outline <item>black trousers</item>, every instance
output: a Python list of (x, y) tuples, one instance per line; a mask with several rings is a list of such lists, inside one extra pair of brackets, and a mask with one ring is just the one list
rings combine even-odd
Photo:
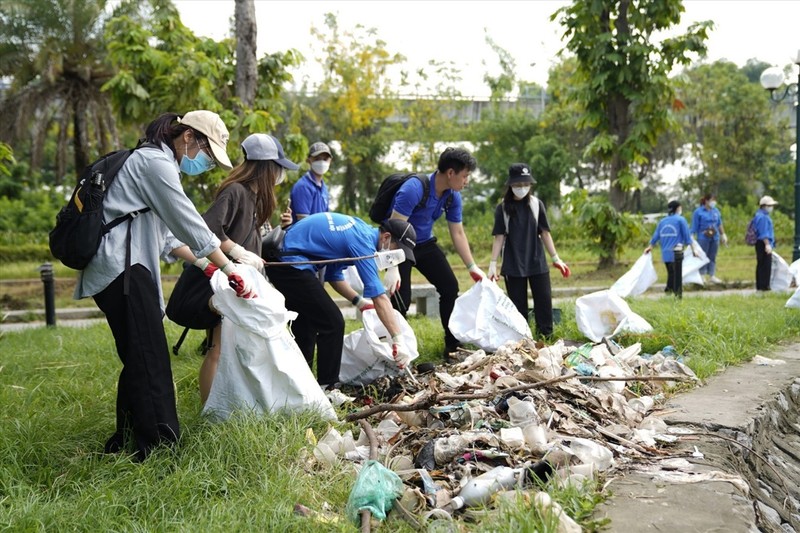
[(772, 258), (771, 254), (767, 254), (765, 250), (765, 244), (763, 240), (758, 240), (755, 245), (756, 257), (756, 290), (762, 291), (766, 291), (770, 290), (770, 283), (772, 263)]
[(339, 381), (345, 323), (341, 311), (320, 282), (316, 273), (310, 270), (301, 270), (287, 266), (274, 266), (267, 269), (268, 280), (284, 295), (287, 309), (298, 313), (298, 317), (291, 326), (295, 339), (309, 366), (313, 370), (314, 351), (316, 346), (317, 356), (317, 378), (320, 385), (333, 385)]
[(124, 272), (105, 289), (93, 298), (105, 315), (114, 337), (118, 355), (123, 365), (118, 382), (116, 412), (116, 432), (106, 445), (106, 451), (120, 450), (132, 432), (138, 459), (143, 460), (156, 445), (175, 443), (180, 434), (168, 343), (163, 325), (158, 290), (147, 268), (137, 263), (129, 268), (130, 282), (129, 295), (123, 293)]
[(530, 286), (534, 307), (534, 315), (537, 332), (541, 335), (548, 336), (552, 335), (553, 329), (553, 319), (550, 274), (546, 273), (534, 275), (527, 277), (518, 277), (504, 276), (507, 294), (517, 309), (527, 320), (529, 311), (528, 304), (528, 286)]
[[(458, 282), (441, 248), (436, 244), (437, 240), (433, 239), (422, 244), (418, 244), (414, 249), (417, 270), (435, 287), (439, 295), (439, 309), (441, 322), (445, 333), (445, 348), (454, 352), (459, 342), (451, 333), (448, 325), (459, 291)], [(401, 307), (393, 298), (393, 305), (404, 317), (411, 301), (411, 271), (412, 265), (408, 260), (398, 266), (402, 284), (399, 293), (402, 303)]]

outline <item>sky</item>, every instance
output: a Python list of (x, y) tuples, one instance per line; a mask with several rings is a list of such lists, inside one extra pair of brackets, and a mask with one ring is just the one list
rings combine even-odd
[[(426, 66), (430, 60), (452, 64), (461, 71), (462, 80), (457, 87), (464, 96), (487, 97), (490, 91), (483, 80), (484, 74), (497, 75), (500, 71), (496, 54), (486, 42), (486, 34), (515, 59), (518, 78), (546, 85), (548, 70), (562, 48), (561, 36), (563, 32), (558, 23), (550, 20), (550, 15), (569, 2), (546, 0), (523, 1), (489, 0), (371, 0), (255, 0), (258, 37), (258, 56), (294, 48), (304, 55), (308, 64), (293, 73), (298, 84), (305, 78), (311, 87), (321, 72), (314, 59), (321, 54), (315, 51), (316, 38), (308, 32), (312, 26), (324, 31), (324, 13), (335, 13), (340, 30), (353, 29), (358, 24), (375, 29), (378, 37), (384, 41), (389, 52), (403, 54), (407, 59), (404, 68), (410, 70)], [(712, 19), (715, 25), (707, 42), (708, 52), (707, 60), (727, 59), (741, 66), (752, 57), (780, 66), (794, 63), (800, 48), (800, 2), (789, 0), (684, 0), (685, 11), (676, 32), (684, 30), (693, 22)], [(229, 35), (234, 9), (234, 0), (174, 0), (183, 22), (197, 34), (218, 39)]]

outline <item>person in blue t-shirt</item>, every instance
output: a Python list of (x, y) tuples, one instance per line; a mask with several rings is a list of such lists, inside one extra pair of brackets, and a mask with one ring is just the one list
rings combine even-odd
[[(320, 265), (304, 264), (288, 266), (270, 266), (267, 270), (268, 280), (284, 295), (286, 308), (299, 314), (291, 328), (298, 345), (310, 367), (312, 367), (315, 346), (317, 353), (317, 378), (322, 387), (333, 388), (339, 380), (345, 325), (341, 311), (319, 282), (317, 274)], [(408, 261), (413, 262), (416, 237), (413, 227), (405, 221), (387, 220), (377, 229), (358, 218), (334, 212), (312, 214), (287, 228), (281, 248), (281, 262), (339, 259), (372, 256), (379, 250), (403, 249)], [(410, 353), (400, 340), (401, 331), (395, 319), (393, 309), (379, 276), (376, 261), (371, 259), (330, 263), (326, 266), (325, 279), (336, 291), (363, 311), (374, 308), (379, 318), (392, 337), (394, 358), (401, 370), (410, 359)], [(364, 285), (363, 298), (344, 279), (344, 269), (354, 264)]]
[(759, 205), (759, 209), (755, 214), (753, 220), (757, 240), (755, 246), (756, 257), (757, 261), (756, 270), (756, 291), (766, 291), (770, 290), (770, 284), (772, 261), (772, 253), (775, 243), (774, 227), (770, 215), (778, 203), (770, 196), (763, 196), (760, 201)]
[[(679, 244), (685, 246), (693, 245), (691, 239), (688, 224), (682, 215), (682, 210), (680, 202), (673, 200), (668, 203), (668, 216), (661, 220), (657, 226), (648, 246), (644, 250), (645, 254), (650, 253), (654, 245), (660, 242), (663, 260), (667, 271), (667, 283), (664, 292), (673, 292), (676, 283), (675, 277), (674, 248)], [(696, 256), (699, 251), (695, 251)]]
[(307, 161), (310, 169), (293, 185), (290, 195), (290, 206), (293, 223), (312, 214), (329, 211), (329, 193), (323, 177), (329, 170), (332, 160), (331, 150), (326, 143), (316, 142), (311, 145)]
[(716, 258), (720, 243), (727, 245), (728, 239), (723, 226), (721, 214), (717, 207), (716, 196), (710, 193), (703, 196), (700, 201), (700, 205), (695, 210), (692, 217), (691, 232), (695, 234), (699, 245), (709, 259), (709, 263), (700, 268), (700, 274), (709, 277), (708, 281), (715, 284), (721, 284), (722, 280), (715, 275), (716, 269)]
[[(440, 156), (436, 171), (429, 175), (420, 175), (429, 182), (429, 192), (425, 205), (419, 206), (424, 194), (422, 182), (417, 179), (408, 179), (399, 189), (386, 216), (391, 219), (406, 220), (415, 228), (418, 243), (415, 250), (416, 262), (413, 266), (435, 287), (440, 297), (439, 306), (441, 322), (445, 332), (445, 346), (444, 359), (449, 360), (449, 354), (457, 350), (459, 343), (450, 331), (448, 324), (459, 290), (458, 282), (443, 251), (436, 243), (436, 239), (432, 234), (433, 223), (444, 213), (455, 250), (469, 270), (470, 276), (477, 282), (486, 276), (474, 262), (467, 237), (462, 226), (462, 198), (460, 192), (467, 185), (470, 174), (477, 168), (476, 159), (464, 148), (447, 148)], [(411, 296), (411, 262), (406, 261), (397, 268), (389, 268), (384, 278), (384, 285), (392, 296), (398, 289), (401, 302), (393, 301), (394, 305), (404, 315), (410, 304)]]

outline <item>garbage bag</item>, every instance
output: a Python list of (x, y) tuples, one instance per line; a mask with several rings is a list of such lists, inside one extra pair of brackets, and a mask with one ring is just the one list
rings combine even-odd
[[(374, 310), (366, 310), (362, 315), (363, 328), (356, 330), (345, 336), (344, 340), (339, 378), (341, 382), (348, 384), (365, 385), (383, 376), (396, 376), (401, 373), (394, 361), (392, 354), (392, 348), (390, 335)], [(411, 361), (419, 357), (416, 337), (411, 327), (402, 315), (398, 311), (393, 310), (395, 321), (400, 328), (401, 339), (411, 355)]]
[(622, 332), (642, 333), (652, 331), (652, 326), (643, 318), (632, 311), (627, 303), (617, 294), (608, 290), (591, 293), (580, 297), (576, 301), (576, 321), (578, 328), (586, 337), (594, 342), (600, 342), (603, 337), (612, 336)]
[(615, 293), (622, 297), (637, 296), (643, 293), (652, 285), (657, 281), (657, 273), (653, 264), (652, 253), (642, 254), (630, 269), (611, 286), (610, 291)]
[(351, 287), (355, 291), (359, 294), (363, 294), (364, 288), (363, 282), (360, 277), (355, 266), (351, 265), (344, 269), (344, 279)]
[(786, 262), (780, 255), (773, 251), (771, 255), (772, 259), (770, 283), (770, 290), (780, 292), (789, 290), (793, 277), (788, 264)]
[(800, 287), (800, 258), (789, 265), (789, 270), (792, 276), (792, 285), (795, 287)]
[(518, 341), (524, 338), (532, 338), (531, 330), (526, 318), (522, 316), (511, 301), (495, 282), (484, 280), (475, 284), (457, 299), (449, 321), (449, 327), (453, 335), (461, 342), (477, 344), (483, 350), (492, 352), (508, 341)]
[(404, 488), (403, 482), (397, 474), (383, 466), (378, 461), (369, 460), (364, 465), (359, 473), (348, 499), (346, 507), (346, 513), (349, 520), (356, 524), (360, 524), (360, 511), (369, 510), (374, 518), (384, 520), (387, 514), (392, 508), (396, 499), (402, 495)]
[(790, 298), (789, 298), (785, 304), (785, 308), (800, 308), (800, 287), (794, 291), (794, 292)]
[(271, 412), (282, 409), (297, 411), (309, 409), (317, 410), (324, 419), (336, 420), (336, 415), (329, 401), (321, 389), (287, 327), (287, 322), (297, 317), (296, 313), (286, 310), (284, 296), (251, 266), (239, 265), (238, 271), (255, 289), (258, 297), (250, 299), (238, 298), (225, 276), (218, 270), (210, 280), (213, 291), (212, 304), (222, 315), (221, 350), (219, 365), (203, 413), (217, 419), (226, 419), (236, 410), (243, 409), (258, 413)]
[[(685, 248), (684, 253), (684, 258), (682, 264), (682, 283), (685, 284), (691, 283), (703, 286), (705, 284), (699, 271), (701, 267), (709, 263), (709, 259), (696, 240), (692, 237), (693, 246)], [(694, 255), (693, 248), (698, 249), (698, 255)]]

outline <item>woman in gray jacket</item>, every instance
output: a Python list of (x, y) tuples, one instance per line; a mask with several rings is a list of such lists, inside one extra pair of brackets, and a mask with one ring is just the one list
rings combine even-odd
[(105, 315), (114, 336), (117, 352), (123, 366), (118, 381), (116, 413), (116, 431), (105, 444), (105, 453), (121, 452), (132, 442), (137, 460), (144, 460), (155, 446), (175, 443), (180, 435), (168, 345), (162, 321), (164, 305), (160, 276), (160, 258), (169, 261), (198, 257), (197, 264), (210, 275), (218, 268), (222, 269), (240, 296), (253, 297), (252, 291), (237, 273), (234, 265), (219, 248), (221, 242), (209, 229), (181, 186), (181, 174), (198, 175), (218, 165), (226, 170), (232, 169), (226, 150), (228, 129), (216, 113), (201, 110), (189, 112), (182, 117), (173, 113), (163, 114), (148, 125), (145, 133), (148, 144), (139, 148), (129, 157), (106, 193), (102, 216), (107, 222), (145, 208), (149, 210), (113, 228), (103, 237), (96, 255), (79, 276), (75, 294), (76, 299), (92, 296)]

